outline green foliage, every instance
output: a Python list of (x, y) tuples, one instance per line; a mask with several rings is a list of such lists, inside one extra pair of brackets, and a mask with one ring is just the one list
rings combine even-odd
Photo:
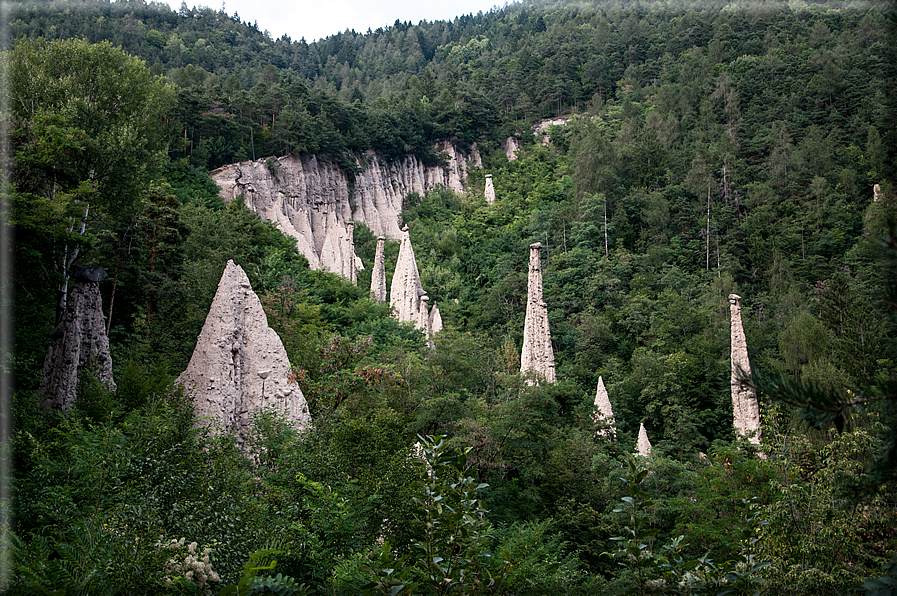
[(307, 588), (303, 585), (297, 585), (293, 578), (283, 576), (280, 572), (275, 576), (259, 575), (259, 572), (274, 570), (278, 560), (272, 558), (282, 552), (275, 549), (260, 549), (249, 554), (249, 560), (244, 564), (240, 580), (235, 584), (223, 586), (219, 592), (219, 596), (248, 596), (254, 594), (273, 594), (277, 596), (302, 596), (308, 594)]

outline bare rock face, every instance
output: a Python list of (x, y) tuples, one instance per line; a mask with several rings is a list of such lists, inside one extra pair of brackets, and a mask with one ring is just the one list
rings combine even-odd
[(373, 300), (380, 304), (385, 303), (387, 298), (385, 260), (385, 245), (386, 239), (383, 235), (378, 238), (374, 264), (372, 272), (370, 295)]
[(873, 199), (876, 203), (877, 202), (881, 200), (881, 195), (882, 195), (880, 186), (877, 182), (873, 187)]
[(652, 448), (651, 444), (648, 438), (646, 430), (643, 423), (640, 423), (639, 433), (637, 443), (637, 452), (639, 456), (644, 457), (650, 456)]
[(528, 296), (521, 356), (521, 373), (526, 374), (530, 371), (534, 371), (547, 382), (556, 382), (554, 357), (548, 318), (547, 305), (543, 300), (540, 250), (543, 245), (537, 242), (530, 245), (530, 253), (528, 283)]
[(751, 369), (742, 321), (740, 301), (741, 297), (735, 294), (730, 294), (728, 298), (730, 303), (731, 325), (731, 390), (733, 409), (733, 423), (738, 434), (742, 436), (754, 433), (750, 438), (750, 443), (760, 444), (761, 431), (758, 402), (754, 390), (741, 382), (740, 378), (742, 373), (749, 374)]
[(491, 174), (485, 174), (485, 197), (489, 205), (494, 204), (496, 198), (494, 186)]
[(194, 399), (197, 415), (202, 421), (244, 438), (254, 413), (263, 408), (272, 409), (300, 428), (309, 424), (310, 418), (307, 403), (297, 383), (290, 379), (290, 366), (285, 349), (277, 333), (268, 326), (266, 315), (243, 270), (232, 261), (228, 261), (210, 310), (187, 369), (176, 379)]
[(566, 126), (567, 122), (571, 118), (568, 116), (566, 117), (561, 117), (545, 119), (538, 122), (532, 126), (534, 136), (541, 137), (541, 143), (544, 147), (550, 145), (550, 138), (548, 134), (548, 129), (552, 126)]
[(506, 140), (502, 147), (509, 161), (517, 160), (517, 151), (519, 150), (520, 146), (519, 140), (512, 136), (509, 136)]
[(594, 404), (595, 408), (595, 412), (594, 416), (596, 421), (600, 420), (609, 425), (609, 428), (597, 431), (598, 436), (615, 437), (615, 420), (607, 391), (602, 377), (599, 377)]
[(85, 268), (83, 273), (73, 268), (72, 274), (73, 286), (67, 301), (67, 308), (62, 320), (50, 335), (56, 340), (48, 351), (44, 362), (42, 378), (39, 389), (44, 404), (65, 411), (69, 410), (77, 399), (79, 383), (82, 372), (90, 371), (99, 382), (111, 390), (115, 390), (108, 338), (106, 334), (99, 283), (106, 275), (100, 267)]
[(242, 195), (247, 207), (258, 213), (262, 219), (274, 222), (284, 233), (297, 239), (298, 248), (307, 258), (312, 268), (329, 270), (352, 279), (357, 257), (343, 248), (351, 234), (346, 225), (352, 221), (365, 223), (374, 233), (396, 240), (402, 239), (397, 217), (401, 214), (403, 197), (412, 192), (423, 193), (440, 185), (462, 192), (466, 183), (468, 167), (483, 164), (475, 145), (467, 155), (447, 143), (436, 148), (447, 156), (447, 166), (424, 166), (417, 158), (410, 156), (397, 163), (389, 163), (372, 151), (359, 155), (356, 162), (360, 170), (351, 186), (346, 174), (329, 160), (291, 155), (226, 165), (210, 173), (220, 189), (219, 195), (228, 202)]

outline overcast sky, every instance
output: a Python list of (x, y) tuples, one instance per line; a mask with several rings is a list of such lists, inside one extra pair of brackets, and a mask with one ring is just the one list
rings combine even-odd
[[(225, 0), (225, 12), (232, 16), (236, 11), (242, 21), (250, 23), (257, 22), (259, 30), (267, 30), (275, 39), (287, 33), (294, 41), (304, 37), (309, 42), (350, 29), (360, 33), (391, 25), (398, 19), (416, 24), (420, 21), (448, 20), (463, 14), (475, 14), (480, 11), (487, 12), (495, 5), (503, 6), (506, 0), (487, 0), (366, 0)], [(207, 6), (217, 10), (221, 8), (220, 0), (186, 0), (188, 6)], [(176, 10), (180, 8), (181, 0), (165, 0)]]

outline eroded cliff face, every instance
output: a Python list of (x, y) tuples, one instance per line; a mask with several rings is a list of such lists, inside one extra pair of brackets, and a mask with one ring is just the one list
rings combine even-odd
[(306, 256), (312, 268), (325, 268), (354, 281), (359, 261), (353, 251), (346, 250), (352, 236), (347, 223), (362, 222), (374, 233), (397, 241), (402, 238), (398, 222), (404, 196), (412, 192), (421, 194), (440, 185), (462, 193), (466, 184), (468, 167), (483, 165), (476, 147), (466, 154), (447, 144), (436, 148), (448, 155), (447, 166), (426, 166), (415, 157), (409, 155), (401, 162), (389, 163), (371, 150), (357, 157), (359, 171), (352, 186), (346, 175), (333, 162), (312, 156), (286, 156), (226, 165), (210, 173), (220, 189), (219, 195), (228, 202), (242, 194), (246, 205), (266, 220), (272, 221), (286, 234), (296, 238), (299, 250)]

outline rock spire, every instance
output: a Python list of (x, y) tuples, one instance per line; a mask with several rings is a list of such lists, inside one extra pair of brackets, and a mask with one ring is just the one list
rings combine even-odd
[(738, 434), (742, 436), (753, 434), (749, 439), (751, 443), (759, 444), (761, 432), (758, 402), (753, 388), (744, 385), (741, 380), (741, 374), (750, 374), (751, 369), (742, 321), (740, 301), (741, 297), (735, 294), (730, 294), (728, 298), (730, 303), (731, 323), (731, 392), (733, 408), (733, 423)]
[(67, 307), (60, 324), (50, 333), (55, 341), (48, 351), (43, 366), (43, 373), (39, 391), (45, 405), (66, 411), (70, 409), (78, 397), (79, 380), (84, 371), (90, 371), (99, 382), (111, 390), (116, 390), (112, 374), (112, 364), (103, 313), (99, 282), (106, 278), (106, 272), (100, 267), (76, 267), (72, 267), (73, 286), (67, 302)]
[(380, 304), (386, 303), (387, 298), (385, 261), (385, 246), (386, 238), (380, 235), (378, 238), (374, 264), (372, 272), (370, 295), (373, 300)]
[(355, 253), (354, 238), (354, 222), (346, 222), (346, 227), (345, 232), (341, 239), (340, 243), (341, 259), (339, 260), (341, 269), (338, 273), (353, 283), (357, 285), (357, 271), (360, 260)]
[(402, 239), (396, 266), (390, 290), (390, 304), (393, 308), (399, 321), (409, 321), (424, 332), (428, 345), (433, 346), (432, 337), (433, 333), (443, 330), (441, 316), (435, 305), (430, 310), (429, 303), (429, 298), (422, 286), (407, 225), (402, 230)]
[(491, 174), (485, 174), (485, 197), (488, 204), (494, 204), (496, 198), (494, 186), (492, 176)]
[(439, 312), (438, 306), (434, 305), (430, 311), (429, 319), (429, 323), (431, 335), (439, 332), (443, 330), (443, 325), (440, 310)]
[(640, 424), (637, 446), (637, 451), (639, 456), (644, 457), (650, 456), (652, 448), (651, 444), (648, 438), (646, 430), (643, 423)]
[(398, 321), (408, 321), (425, 330), (427, 328), (421, 325), (421, 299), (426, 293), (422, 286), (407, 225), (402, 229), (402, 238), (396, 266), (390, 290), (390, 305), (394, 308)]
[(600, 420), (610, 427), (597, 431), (597, 436), (615, 437), (615, 420), (607, 391), (602, 377), (599, 377), (594, 403), (595, 409), (594, 418), (596, 422)]
[(232, 261), (228, 261), (209, 312), (187, 369), (178, 378), (177, 382), (185, 387), (185, 391), (193, 396), (197, 416), (204, 422), (238, 435), (238, 441), (244, 439), (254, 413), (264, 408), (273, 410), (300, 428), (309, 424), (310, 417), (306, 401), (297, 383), (290, 375), (290, 366), (285, 349), (277, 333), (267, 325), (267, 319), (257, 295), (253, 292), (244, 270)]
[[(555, 365), (548, 318), (547, 305), (543, 300), (541, 263), (540, 250), (542, 245), (539, 241), (530, 245), (530, 254), (528, 280), (528, 296), (524, 328), (523, 345), (521, 355), (521, 373), (526, 374), (530, 371), (534, 371), (547, 382), (556, 382)], [(532, 383), (532, 379), (527, 382)]]

